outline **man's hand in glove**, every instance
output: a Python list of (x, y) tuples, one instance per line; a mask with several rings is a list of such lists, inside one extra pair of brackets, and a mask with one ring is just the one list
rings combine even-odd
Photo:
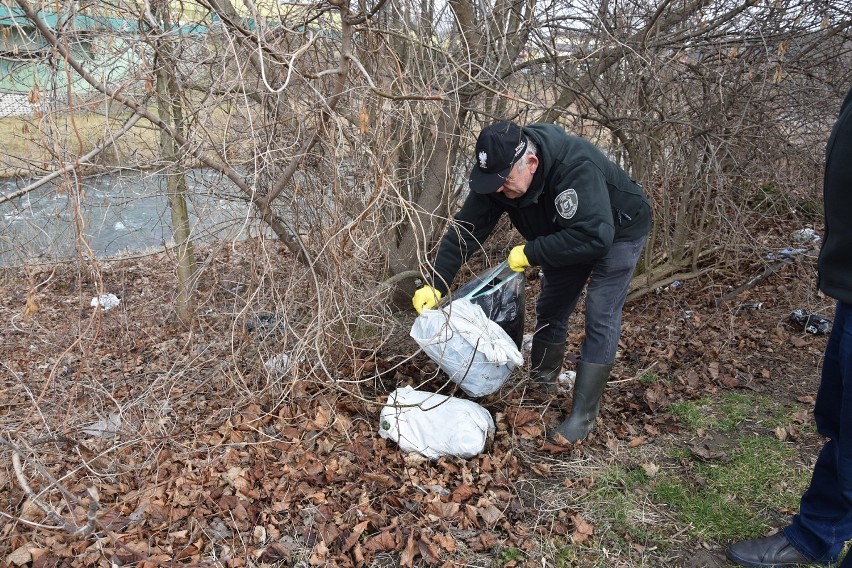
[(422, 314), (424, 309), (434, 309), (443, 295), (436, 289), (428, 285), (425, 285), (415, 291), (412, 301), (414, 307), (418, 314)]
[(512, 248), (507, 259), (508, 265), (510, 269), (516, 272), (523, 272), (525, 268), (531, 266), (525, 254), (524, 249), (525, 245), (519, 245)]

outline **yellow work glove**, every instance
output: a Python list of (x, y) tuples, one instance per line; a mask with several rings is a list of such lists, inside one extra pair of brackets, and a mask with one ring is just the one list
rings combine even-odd
[(507, 259), (508, 265), (512, 271), (523, 272), (526, 267), (531, 266), (525, 254), (524, 249), (525, 245), (519, 245), (512, 248)]
[(422, 314), (424, 309), (434, 309), (443, 295), (436, 289), (428, 285), (425, 285), (415, 291), (412, 301), (414, 307), (418, 314)]

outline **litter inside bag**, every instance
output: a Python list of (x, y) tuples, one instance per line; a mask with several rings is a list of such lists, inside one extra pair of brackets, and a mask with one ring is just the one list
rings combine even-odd
[(410, 335), (430, 358), (469, 396), (480, 397), (493, 393), (503, 385), (513, 369), (523, 363), (523, 358), (516, 345), (503, 328), (486, 316), (481, 306), (474, 304), (466, 298), (460, 298), (435, 310), (425, 310), (414, 322)]
[(395, 390), (390, 394), (386, 405), (380, 413), (379, 426), (379, 436), (396, 442), (402, 451), (418, 453), (432, 459), (447, 455), (469, 458), (482, 452), (488, 439), (494, 435), (495, 427), (492, 417), (486, 409), (472, 401), (417, 390), (407, 386)]
[(525, 306), (525, 282), (523, 273), (512, 271), (505, 261), (499, 265), (479, 274), (463, 285), (452, 296), (456, 298), (466, 298), (483, 309), (487, 317), (502, 327), (520, 350), (523, 338)]

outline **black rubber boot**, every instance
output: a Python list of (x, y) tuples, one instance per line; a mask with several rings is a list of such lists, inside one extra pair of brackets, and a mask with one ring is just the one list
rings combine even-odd
[(533, 338), (530, 356), (530, 378), (536, 386), (536, 390), (543, 395), (551, 395), (557, 393), (557, 378), (562, 369), (566, 346), (565, 342), (559, 343), (550, 343)]
[(600, 409), (601, 398), (612, 368), (611, 364), (597, 364), (589, 363), (581, 361), (577, 361), (576, 375), (574, 387), (572, 411), (567, 419), (552, 433), (550, 437), (555, 437), (556, 433), (560, 434), (572, 443), (586, 438), (595, 426), (595, 421)]

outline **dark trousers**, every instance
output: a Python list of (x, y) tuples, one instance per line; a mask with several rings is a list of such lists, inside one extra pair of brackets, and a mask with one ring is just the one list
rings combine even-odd
[[(852, 304), (837, 302), (835, 318), (824, 356), (821, 378), (814, 411), (818, 432), (828, 439), (820, 452), (813, 471), (810, 485), (801, 498), (800, 509), (784, 532), (794, 547), (817, 562), (830, 562), (836, 560), (846, 540), (852, 539)], [(852, 567), (852, 552), (845, 557), (841, 567)]]
[(550, 268), (542, 271), (541, 289), (536, 305), (536, 338), (552, 343), (564, 343), (568, 330), (568, 322), (588, 281), (585, 303), (585, 339), (581, 349), (581, 358), (588, 363), (610, 364), (614, 362), (621, 331), (622, 312), (633, 274), (647, 237), (641, 239), (613, 243), (606, 255), (592, 264), (578, 265), (556, 269)]

